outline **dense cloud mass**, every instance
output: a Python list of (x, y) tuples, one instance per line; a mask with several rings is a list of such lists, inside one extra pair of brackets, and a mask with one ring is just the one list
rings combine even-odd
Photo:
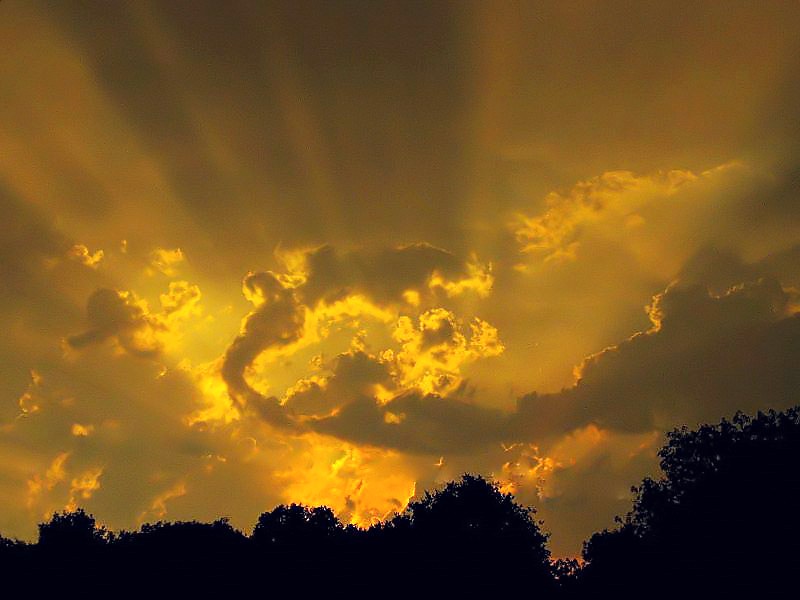
[[(709, 421), (717, 414), (726, 414), (733, 407), (751, 411), (761, 408), (766, 397), (777, 409), (791, 406), (799, 382), (791, 366), (799, 358), (800, 322), (796, 314), (796, 297), (770, 278), (737, 285), (720, 296), (712, 295), (704, 286), (674, 283), (647, 306), (652, 327), (585, 359), (576, 370), (577, 383), (555, 394), (530, 394), (519, 399), (516, 412), (504, 414), (461, 398), (457, 392), (452, 396), (402, 394), (383, 402), (366, 397), (360, 370), (334, 371), (331, 395), (346, 407), (315, 425), (321, 430), (361, 442), (432, 454), (457, 453), (496, 443), (533, 442), (593, 425), (612, 432), (640, 434)], [(385, 383), (390, 377), (380, 362), (361, 353), (355, 356), (362, 365), (373, 364), (373, 384)], [(319, 402), (327, 391), (315, 384), (291, 397), (311, 395)], [(337, 363), (348, 365), (355, 359), (344, 354)], [(343, 380), (352, 377), (355, 384), (351, 389)]]
[(307, 279), (301, 289), (306, 302), (313, 305), (321, 300), (330, 302), (348, 294), (363, 294), (382, 304), (399, 302), (416, 303), (412, 298), (426, 297), (440, 290), (450, 295), (457, 294), (462, 288), (471, 287), (482, 293), (488, 293), (492, 282), (490, 268), (482, 265), (468, 263), (445, 250), (425, 243), (416, 243), (392, 248), (380, 248), (374, 251), (360, 251), (338, 252), (333, 246), (323, 246), (308, 252), (302, 258), (302, 265), (307, 271)]
[(93, 343), (100, 342), (114, 336), (125, 349), (135, 354), (147, 355), (158, 351), (157, 347), (150, 345), (145, 341), (137, 339), (137, 334), (150, 326), (143, 310), (127, 293), (121, 293), (111, 289), (102, 288), (95, 291), (89, 298), (87, 304), (87, 315), (90, 328), (84, 332), (67, 338), (68, 344), (75, 348), (80, 348)]
[(520, 399), (519, 410), (528, 424), (538, 422), (537, 412), (541, 411), (548, 428), (561, 427), (566, 430), (591, 422), (608, 429), (632, 432), (663, 430), (683, 424), (694, 424), (709, 421), (717, 414), (729, 412), (731, 407), (752, 411), (763, 407), (765, 397), (778, 409), (792, 405), (798, 382), (795, 370), (790, 367), (798, 359), (800, 323), (796, 314), (796, 298), (771, 278), (737, 285), (719, 296), (711, 295), (704, 286), (675, 284), (656, 296), (648, 307), (652, 328), (587, 358), (577, 370), (577, 384), (557, 394), (527, 396)]
[(301, 337), (304, 315), (293, 291), (285, 288), (271, 272), (247, 275), (243, 287), (248, 290), (257, 308), (246, 318), (242, 332), (234, 341), (225, 354), (221, 370), (221, 374), (233, 398), (238, 402), (243, 404), (252, 401), (259, 403), (263, 399), (246, 381), (244, 372), (260, 354), (271, 348), (279, 348), (297, 341)]
[(606, 526), (629, 505), (631, 485), (657, 470), (655, 453), (666, 429), (797, 403), (800, 338), (800, 216), (798, 196), (800, 9), (791, 2), (728, 6), (710, 2), (684, 9), (660, 5), (446, 4), (200, 3), (190, 11), (161, 2), (86, 3), (79, 8), (0, 2), (1, 79), (0, 157), (0, 532), (30, 538), (39, 519), (64, 507), (87, 506), (118, 529), (165, 517), (212, 519), (224, 514), (243, 527), (280, 501), (329, 505), (346, 522), (364, 526), (397, 511), (420, 492), (467, 472), (481, 472), (541, 511), (556, 556), (576, 555), (585, 536)]

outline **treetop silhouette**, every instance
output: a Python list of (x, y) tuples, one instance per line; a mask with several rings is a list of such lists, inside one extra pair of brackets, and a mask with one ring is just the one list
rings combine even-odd
[(779, 412), (771, 411), (750, 417), (740, 413), (717, 424), (671, 431), (660, 454), (663, 477), (645, 479), (634, 491), (633, 509), (613, 529), (594, 534), (585, 544), (582, 563), (568, 559), (551, 562), (545, 533), (532, 508), (522, 506), (489, 479), (469, 473), (410, 502), (404, 511), (365, 530), (343, 525), (329, 508), (290, 504), (260, 514), (251, 535), (238, 531), (224, 518), (211, 523), (162, 521), (142, 525), (138, 531), (111, 532), (97, 524), (93, 516), (82, 509), (57, 513), (39, 526), (39, 542), (32, 544), (0, 538), (0, 570), (9, 586), (33, 581), (40, 593), (80, 589), (84, 597), (102, 596), (124, 584), (127, 592), (182, 596), (245, 593), (344, 593), (356, 597), (527, 595), (542, 598), (565, 597), (744, 597), (774, 596), (796, 585), (796, 573), (800, 572), (800, 521), (797, 517), (800, 483), (800, 408)]

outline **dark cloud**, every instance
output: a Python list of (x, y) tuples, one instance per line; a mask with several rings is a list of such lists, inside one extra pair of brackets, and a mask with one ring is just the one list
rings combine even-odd
[(241, 332), (234, 340), (225, 353), (221, 370), (223, 378), (233, 399), (243, 406), (252, 401), (269, 420), (282, 420), (281, 411), (277, 404), (277, 399), (265, 398), (248, 383), (245, 377), (245, 371), (261, 353), (272, 348), (280, 348), (299, 340), (302, 334), (305, 315), (303, 307), (299, 302), (293, 289), (285, 287), (272, 272), (263, 272), (247, 275), (243, 286), (256, 302), (256, 309), (246, 318)]
[(517, 434), (539, 434), (560, 429), (565, 432), (591, 422), (610, 429), (635, 432), (667, 429), (678, 425), (712, 421), (737, 410), (752, 411), (769, 407), (782, 408), (795, 402), (800, 376), (793, 366), (800, 357), (800, 317), (791, 314), (791, 296), (775, 280), (763, 279), (737, 286), (720, 296), (713, 296), (701, 285), (673, 285), (654, 299), (649, 311), (655, 327), (586, 359), (580, 369), (580, 378), (575, 386), (555, 394), (527, 396), (519, 400)]
[(133, 354), (141, 356), (155, 356), (160, 350), (160, 345), (152, 336), (152, 329), (159, 328), (159, 324), (149, 317), (141, 305), (136, 303), (130, 293), (105, 288), (96, 290), (88, 299), (86, 310), (89, 329), (79, 334), (67, 337), (68, 344), (74, 348), (81, 348), (93, 343), (98, 343), (110, 338), (116, 338), (122, 347)]
[(489, 442), (499, 442), (505, 434), (506, 417), (501, 411), (481, 406), (453, 397), (444, 397), (408, 392), (394, 398), (386, 404), (380, 404), (375, 398), (363, 396), (356, 398), (342, 408), (336, 415), (313, 422), (312, 427), (318, 431), (363, 444), (391, 448), (414, 454), (442, 455), (481, 452)]
[(285, 405), (288, 410), (294, 414), (308, 416), (323, 416), (351, 401), (355, 398), (372, 394), (376, 385), (382, 384), (388, 387), (391, 385), (391, 376), (388, 365), (363, 352), (348, 352), (339, 355), (334, 362), (332, 375), (319, 381), (311, 380), (301, 380), (289, 396)]
[(686, 261), (678, 276), (678, 280), (685, 283), (694, 283), (708, 286), (709, 290), (716, 294), (722, 294), (732, 287), (744, 281), (753, 281), (765, 277), (781, 281), (784, 286), (800, 286), (800, 244), (791, 246), (768, 254), (755, 261), (747, 262), (736, 250), (707, 246), (702, 248)]
[(338, 384), (336, 405), (343, 407), (334, 415), (313, 422), (314, 429), (357, 442), (400, 449), (408, 452), (439, 454), (473, 451), (491, 444), (550, 440), (591, 423), (607, 430), (632, 433), (643, 433), (712, 420), (739, 410), (752, 411), (770, 407), (784, 407), (793, 404), (800, 377), (792, 366), (800, 359), (800, 317), (792, 314), (792, 296), (774, 280), (763, 279), (735, 287), (717, 297), (701, 286), (676, 284), (655, 297), (649, 308), (654, 327), (584, 360), (577, 383), (556, 394), (530, 394), (520, 399), (516, 412), (506, 413), (454, 397), (409, 393), (401, 394), (384, 403), (358, 389), (346, 403), (346, 388)]
[(402, 302), (403, 293), (408, 290), (420, 292), (425, 296), (432, 292), (427, 285), (431, 277), (436, 273), (449, 280), (470, 276), (465, 262), (447, 251), (422, 242), (394, 248), (380, 248), (372, 251), (363, 249), (341, 252), (330, 246), (324, 246), (309, 252), (306, 256), (306, 266), (308, 270), (308, 279), (300, 292), (308, 304), (312, 305), (321, 299), (329, 302), (350, 294), (363, 294), (381, 304)]
[[(221, 373), (233, 398), (242, 405), (252, 403), (269, 421), (286, 422), (287, 414), (275, 398), (265, 398), (246, 381), (246, 371), (262, 353), (285, 347), (300, 340), (304, 333), (305, 311), (313, 309), (321, 302), (329, 304), (353, 295), (361, 295), (379, 307), (403, 305), (416, 309), (424, 298), (427, 305), (438, 297), (449, 284), (472, 278), (482, 286), (491, 286), (488, 272), (476, 275), (468, 263), (441, 249), (422, 243), (385, 249), (338, 252), (329, 245), (295, 255), (287, 273), (260, 272), (248, 274), (243, 283), (244, 294), (257, 306), (246, 319), (242, 331), (234, 340), (224, 355)], [(452, 315), (444, 311), (442, 317), (422, 332), (422, 349), (458, 341)], [(314, 412), (325, 406), (336, 406), (343, 401), (323, 399), (319, 383), (309, 382), (305, 391), (289, 402), (296, 412), (306, 408)], [(358, 370), (344, 371), (348, 359), (340, 359), (337, 367), (343, 373), (333, 381), (348, 379)], [(417, 295), (411, 300), (403, 295), (414, 291)], [(335, 385), (325, 394), (339, 393)], [(431, 284), (433, 276), (437, 278), (437, 285)]]

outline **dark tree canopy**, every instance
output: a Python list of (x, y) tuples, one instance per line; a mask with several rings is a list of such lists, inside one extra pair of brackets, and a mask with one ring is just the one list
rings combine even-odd
[(644, 480), (635, 492), (632, 510), (615, 529), (597, 533), (584, 545), (584, 565), (568, 559), (551, 562), (544, 534), (532, 508), (522, 506), (490, 480), (470, 473), (411, 502), (403, 512), (366, 530), (343, 525), (329, 508), (284, 504), (260, 515), (250, 536), (235, 529), (225, 518), (212, 522), (159, 522), (114, 534), (98, 526), (93, 516), (81, 509), (57, 513), (39, 527), (39, 542), (31, 544), (0, 538), (0, 571), (9, 594), (17, 589), (36, 596), (111, 597), (119, 595), (193, 597), (346, 595), (353, 598), (435, 597), (620, 598), (728, 598), (795, 597), (800, 563), (800, 521), (797, 517), (800, 491), (800, 409), (747, 416), (740, 414), (719, 424), (672, 431), (660, 453), (663, 477)]
[(109, 535), (104, 528), (98, 528), (94, 517), (86, 512), (81, 507), (74, 511), (65, 511), (54, 514), (49, 522), (39, 524), (39, 536), (38, 547), (44, 550), (75, 552), (85, 551), (103, 544), (107, 541)]
[(585, 544), (584, 557), (589, 563), (581, 575), (584, 589), (598, 589), (634, 597), (646, 586), (659, 582), (652, 594), (665, 597), (680, 593), (741, 595), (749, 592), (758, 596), (796, 588), (800, 568), (800, 410), (796, 408), (781, 412), (759, 413), (754, 419), (740, 413), (731, 420), (690, 430), (684, 427), (668, 434), (667, 444), (659, 452), (664, 476), (660, 479), (645, 479), (637, 489), (633, 509), (615, 530), (596, 534)]
[(388, 556), (395, 560), (404, 560), (405, 566), (413, 575), (409, 592), (422, 592), (420, 581), (428, 582), (427, 593), (503, 594), (522, 588), (536, 590), (539, 595), (551, 593), (553, 584), (545, 535), (534, 518), (535, 510), (516, 504), (511, 494), (502, 494), (494, 483), (479, 476), (467, 474), (458, 481), (448, 483), (440, 490), (426, 492), (421, 499), (410, 503), (406, 510), (381, 527), (373, 528), (371, 542), (376, 549), (374, 556)]
[(515, 503), (512, 494), (504, 494), (491, 482), (479, 476), (465, 474), (460, 481), (448, 483), (443, 489), (425, 493), (422, 499), (410, 503), (405, 513), (395, 518), (396, 524), (407, 526), (410, 532), (428, 552), (442, 556), (456, 554), (467, 549), (478, 559), (503, 562), (507, 564), (524, 562), (535, 568), (543, 575), (549, 570), (549, 552), (546, 547), (547, 535), (541, 532), (539, 525), (534, 519), (535, 510)]
[(343, 531), (342, 525), (331, 509), (327, 507), (309, 507), (298, 504), (280, 505), (270, 512), (260, 514), (251, 538), (259, 545), (277, 550), (301, 549), (333, 542)]

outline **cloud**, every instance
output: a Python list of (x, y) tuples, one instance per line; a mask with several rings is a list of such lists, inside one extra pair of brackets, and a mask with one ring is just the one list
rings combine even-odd
[(85, 425), (78, 423), (74, 423), (71, 428), (72, 435), (85, 437), (91, 435), (94, 430), (94, 425), (91, 424)]
[(552, 534), (549, 547), (555, 556), (573, 556), (587, 538), (601, 527), (610, 526), (615, 516), (625, 514), (630, 508), (632, 497), (630, 487), (645, 475), (656, 474), (658, 460), (656, 453), (663, 440), (662, 432), (622, 433), (601, 429), (592, 424), (574, 430), (546, 444), (519, 443), (506, 447), (501, 468), (494, 473), (506, 490), (515, 494), (519, 502), (535, 506), (548, 531)]
[(159, 295), (160, 311), (152, 311), (146, 301), (130, 291), (101, 288), (95, 291), (89, 296), (86, 307), (86, 316), (89, 326), (84, 332), (66, 337), (66, 342), (71, 348), (78, 349), (112, 339), (124, 350), (140, 357), (154, 357), (163, 351), (166, 346), (175, 346), (181, 337), (181, 328), (187, 321), (202, 316), (202, 309), (200, 302), (202, 295), (198, 286), (185, 281), (171, 281), (166, 292)]
[(705, 285), (714, 293), (718, 295), (745, 281), (754, 281), (763, 277), (780, 281), (784, 287), (800, 287), (800, 245), (794, 244), (762, 256), (755, 260), (747, 261), (737, 252), (731, 249), (719, 248), (711, 245), (702, 247), (684, 263), (678, 275), (677, 279), (685, 284), (690, 283)]
[(222, 362), (221, 373), (233, 398), (243, 407), (250, 403), (258, 407), (268, 419), (280, 422), (286, 421), (275, 398), (266, 399), (249, 384), (245, 376), (246, 369), (263, 353), (271, 349), (280, 349), (298, 341), (302, 337), (305, 318), (305, 312), (293, 288), (284, 286), (277, 276), (269, 271), (247, 275), (243, 284), (244, 293), (256, 307), (245, 319), (241, 331), (226, 351)]
[[(463, 362), (501, 354), (502, 346), (491, 326), (479, 321), (472, 324), (472, 337), (466, 338), (452, 314), (440, 309), (421, 314), (419, 330), (402, 317), (397, 323), (396, 338), (403, 344), (398, 352), (387, 350), (378, 355), (371, 355), (359, 349), (339, 354), (328, 368), (331, 374), (302, 378), (288, 390), (282, 404), (275, 398), (264, 398), (251, 388), (246, 392), (249, 401), (255, 403), (262, 417), (275, 424), (289, 424), (336, 436), (348, 441), (418, 453), (451, 451), (460, 452), (479, 447), (488, 439), (499, 439), (502, 412), (473, 405), (464, 399), (464, 383), (459, 368)], [(268, 413), (263, 407), (272, 402)]]
[(365, 527), (390, 517), (394, 512), (402, 510), (419, 489), (415, 486), (419, 473), (419, 464), (407, 456), (395, 451), (352, 444), (319, 434), (308, 434), (290, 441), (291, 449), (282, 457), (282, 466), (275, 472), (276, 481), (281, 489), (281, 496), (284, 502), (301, 502), (313, 506), (325, 505), (331, 507), (343, 522)]
[(26, 504), (29, 508), (37, 503), (43, 494), (51, 491), (60, 483), (66, 479), (64, 464), (69, 457), (69, 452), (60, 452), (55, 457), (42, 474), (35, 474), (32, 478), (27, 481), (27, 495)]
[(471, 323), (469, 336), (454, 312), (441, 308), (422, 310), (415, 320), (405, 315), (397, 317), (391, 339), (399, 346), (370, 353), (358, 348), (341, 354), (318, 373), (301, 378), (281, 398), (266, 397), (246, 382), (245, 373), (259, 355), (295, 344), (304, 336), (305, 316), (311, 313), (300, 301), (306, 280), (294, 288), (280, 275), (261, 273), (245, 279), (245, 290), (256, 306), (226, 354), (222, 375), (233, 394), (240, 394), (264, 412), (268, 421), (318, 431), (350, 442), (420, 454), (443, 455), (482, 451), (493, 445), (553, 440), (572, 431), (592, 425), (605, 431), (644, 434), (681, 424), (713, 419), (738, 409), (749, 410), (762, 408), (765, 395), (780, 405), (790, 404), (796, 378), (789, 375), (794, 354), (791, 340), (798, 335), (794, 293), (772, 279), (758, 279), (715, 294), (693, 281), (677, 282), (655, 296), (647, 308), (651, 327), (585, 359), (576, 370), (576, 382), (557, 393), (529, 394), (519, 399), (515, 412), (492, 409), (490, 400), (470, 398), (461, 370), (467, 362), (499, 356), (505, 350), (495, 328), (478, 318)]
[(173, 276), (177, 275), (177, 266), (185, 261), (185, 256), (183, 252), (180, 248), (166, 249), (168, 248), (156, 248), (150, 255), (150, 264), (151, 270), (157, 271), (164, 275)]
[[(241, 332), (225, 352), (221, 372), (233, 398), (243, 407), (249, 404), (270, 422), (286, 425), (300, 417), (331, 409), (342, 404), (345, 397), (330, 401), (331, 394), (342, 392), (338, 388), (342, 375), (336, 378), (302, 377), (286, 392), (285, 407), (276, 396), (266, 396), (248, 380), (248, 372), (281, 356), (290, 356), (304, 346), (322, 341), (330, 335), (331, 325), (343, 321), (352, 322), (357, 329), (362, 318), (370, 318), (382, 324), (396, 323), (392, 335), (400, 347), (397, 352), (387, 350), (380, 362), (387, 363), (394, 380), (389, 387), (418, 388), (429, 392), (446, 393), (460, 385), (460, 365), (480, 357), (500, 355), (503, 349), (496, 330), (485, 321), (475, 318), (471, 324), (472, 337), (465, 337), (454, 313), (443, 308), (423, 308), (435, 300), (440, 292), (446, 297), (472, 292), (485, 296), (491, 286), (490, 275), (469, 262), (459, 261), (451, 254), (424, 243), (372, 252), (366, 251), (340, 253), (328, 246), (308, 251), (278, 252), (286, 271), (279, 273), (269, 271), (249, 274), (243, 282), (243, 292), (254, 308), (244, 320)], [(419, 313), (417, 326), (407, 315), (398, 315), (401, 308)], [(340, 358), (336, 368), (340, 371), (348, 362)], [(352, 343), (358, 343), (359, 329)]]
[(103, 288), (95, 291), (88, 299), (86, 311), (89, 328), (82, 333), (67, 337), (67, 343), (74, 348), (81, 348), (113, 338), (127, 351), (138, 356), (152, 356), (160, 352), (160, 345), (154, 332), (162, 326), (150, 316), (147, 307), (130, 292)]
[(357, 443), (382, 448), (390, 448), (413, 454), (441, 455), (460, 454), (483, 451), (491, 444), (498, 445), (505, 436), (506, 416), (502, 411), (482, 406), (457, 398), (439, 396), (411, 391), (399, 395), (385, 403), (380, 403), (370, 396), (360, 396), (345, 405), (336, 415), (320, 419), (312, 423), (314, 430)]
[[(789, 272), (798, 270), (786, 260), (770, 269), (759, 263), (768, 256), (780, 254), (797, 243), (799, 230), (786, 205), (774, 205), (768, 200), (784, 186), (784, 174), (750, 156), (718, 162), (709, 168), (601, 172), (593, 177), (584, 177), (548, 193), (534, 192), (516, 219), (509, 217), (508, 245), (501, 256), (493, 255), (496, 279), (492, 298), (482, 315), (501, 331), (507, 350), (503, 357), (505, 376), (514, 383), (495, 391), (508, 394), (505, 405), (511, 408), (514, 398), (532, 389), (548, 394), (573, 384), (572, 367), (585, 357), (649, 327), (648, 318), (642, 310), (653, 294), (677, 279), (690, 281), (686, 266), (703, 252), (712, 251), (737, 257), (742, 263), (758, 267), (733, 273), (713, 275), (708, 271), (696, 282), (711, 286), (716, 294), (723, 293), (731, 286), (767, 275), (790, 286)], [(778, 212), (785, 216), (782, 228), (777, 226)], [(773, 220), (764, 218), (764, 211), (772, 213)], [(482, 372), (483, 378), (491, 380), (489, 372)]]
[[(543, 199), (544, 209), (534, 214), (520, 214), (510, 225), (521, 251), (529, 257), (518, 265), (521, 270), (536, 269), (537, 263), (572, 263), (580, 256), (586, 265), (601, 263), (609, 246), (629, 256), (643, 273), (671, 280), (689, 257), (704, 247), (735, 249), (763, 255), (776, 249), (763, 238), (767, 231), (776, 232), (770, 224), (752, 216), (763, 204), (763, 199), (777, 192), (782, 184), (765, 165), (736, 160), (731, 160), (699, 172), (681, 169), (639, 174), (628, 171), (608, 171), (584, 181), (579, 181), (567, 189), (548, 193)], [(774, 238), (780, 246), (786, 238), (784, 234)], [(797, 233), (796, 225), (791, 225), (792, 237)]]
[(622, 230), (634, 230), (646, 222), (639, 210), (653, 201), (665, 201), (684, 185), (699, 179), (693, 172), (684, 170), (673, 170), (640, 177), (629, 171), (610, 171), (586, 181), (579, 182), (566, 192), (551, 192), (545, 197), (546, 211), (533, 217), (520, 216), (514, 233), (522, 246), (522, 251), (542, 256), (545, 261), (575, 259), (584, 229), (608, 227), (610, 223)]
[(98, 268), (99, 264), (102, 260), (104, 256), (104, 251), (100, 249), (92, 253), (85, 244), (74, 244), (68, 254), (70, 258), (74, 259), (91, 268)]
[(406, 291), (428, 299), (439, 290), (452, 297), (471, 291), (485, 296), (490, 292), (493, 281), (491, 266), (479, 263), (476, 258), (464, 261), (447, 251), (425, 243), (413, 244), (373, 250), (363, 249), (342, 252), (328, 245), (311, 250), (278, 254), (290, 267), (288, 274), (302, 279), (301, 296), (304, 302), (312, 306), (321, 300), (328, 302), (350, 295), (362, 294), (381, 305), (407, 302)]
[(490, 345), (486, 355), (475, 350), (476, 342), (468, 342), (450, 313), (441, 310), (422, 313), (418, 329), (406, 318), (400, 318), (395, 335), (402, 349), (375, 355), (360, 353), (340, 355), (330, 375), (305, 380), (289, 393), (285, 406), (314, 418), (307, 422), (313, 429), (350, 441), (414, 453), (442, 454), (478, 451), (491, 445), (550, 441), (577, 429), (595, 425), (604, 431), (646, 434), (684, 424), (716, 419), (737, 410), (763, 409), (767, 397), (771, 406), (789, 406), (800, 380), (792, 375), (800, 329), (793, 292), (785, 290), (775, 280), (759, 279), (714, 296), (703, 285), (675, 283), (654, 298), (647, 308), (652, 327), (585, 359), (576, 370), (576, 383), (557, 393), (527, 395), (519, 399), (516, 411), (506, 412), (490, 408), (486, 401), (466, 398), (457, 365), (470, 356), (492, 356), (502, 348)]
[[(611, 524), (612, 517), (624, 513), (630, 505), (629, 487), (646, 475), (657, 475), (656, 451), (663, 441), (663, 432), (674, 427), (715, 421), (740, 409), (748, 412), (794, 405), (800, 380), (792, 366), (800, 357), (800, 321), (795, 288), (781, 286), (775, 279), (758, 277), (782, 262), (786, 252), (750, 264), (730, 254), (706, 250), (684, 268), (685, 279), (672, 284), (646, 307), (651, 327), (586, 358), (576, 370), (576, 383), (556, 393), (523, 395), (515, 411), (507, 414), (506, 426), (499, 436), (508, 451), (501, 470), (494, 467), (496, 476), (516, 492), (521, 501), (533, 503), (553, 534), (552, 545), (555, 555), (570, 555), (591, 532)], [(712, 279), (716, 293), (698, 282)], [(746, 283), (733, 284), (744, 276), (757, 277)]]
[(79, 474), (71, 480), (69, 494), (69, 498), (65, 507), (66, 510), (75, 510), (80, 506), (84, 505), (101, 487), (100, 478), (103, 472), (103, 467), (93, 467)]
[(423, 393), (445, 395), (455, 390), (462, 383), (461, 370), (463, 364), (485, 357), (495, 357), (503, 353), (504, 347), (498, 336), (497, 330), (485, 321), (475, 318), (470, 325), (471, 337), (467, 338), (454, 313), (445, 309), (439, 308), (426, 311), (419, 316), (417, 325), (406, 315), (398, 319), (393, 335), (394, 339), (402, 345), (398, 351), (389, 355), (393, 361), (399, 385), (406, 389), (417, 389)]
[(795, 392), (800, 380), (791, 365), (800, 358), (800, 317), (795, 313), (796, 299), (791, 291), (784, 290), (775, 280), (762, 279), (733, 287), (721, 295), (710, 294), (704, 286), (675, 284), (656, 296), (648, 308), (653, 327), (587, 358), (577, 370), (577, 384), (559, 393), (527, 396), (519, 400), (519, 434), (527, 428), (539, 435), (548, 431), (565, 431), (592, 423), (614, 430), (636, 432), (667, 429), (682, 424), (692, 425), (717, 419), (736, 410), (752, 411), (768, 407), (783, 408), (796, 401)]
[(392, 386), (391, 365), (361, 351), (349, 351), (339, 355), (334, 359), (330, 375), (302, 379), (294, 386), (287, 391), (285, 405), (290, 412), (297, 415), (317, 417), (327, 415), (361, 396), (370, 396), (374, 394), (377, 386), (389, 390)]
[[(314, 401), (325, 401), (327, 389), (337, 389), (325, 406), (307, 424), (316, 431), (363, 446), (401, 451), (410, 457), (427, 456), (430, 463), (416, 464), (418, 488), (431, 486), (462, 469), (477, 468), (493, 475), (522, 501), (537, 506), (555, 536), (553, 546), (557, 555), (571, 555), (585, 537), (630, 507), (630, 485), (658, 469), (656, 453), (666, 429), (713, 420), (740, 410), (751, 411), (793, 405), (799, 380), (791, 366), (799, 359), (800, 331), (795, 292), (768, 278), (737, 285), (716, 295), (694, 281), (677, 282), (655, 296), (647, 308), (652, 327), (591, 356), (576, 369), (576, 383), (557, 393), (525, 396), (519, 400), (517, 410), (508, 412), (490, 408), (486, 399), (465, 397), (463, 387), (445, 397), (413, 390), (382, 398), (370, 385), (390, 386), (385, 358), (359, 355), (358, 364), (374, 366), (374, 376), (363, 379), (364, 385), (350, 389), (333, 373), (322, 386), (312, 386)], [(453, 339), (452, 330), (434, 331), (420, 346)]]

